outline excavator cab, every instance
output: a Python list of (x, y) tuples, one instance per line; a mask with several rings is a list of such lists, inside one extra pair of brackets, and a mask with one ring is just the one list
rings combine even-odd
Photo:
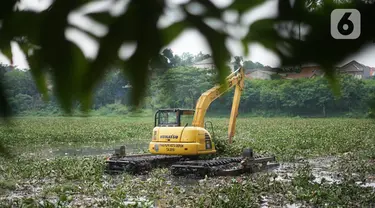
[(211, 136), (207, 130), (201, 127), (196, 127), (192, 125), (195, 112), (195, 110), (189, 109), (160, 109), (155, 113), (152, 140), (149, 145), (149, 150), (152, 154), (175, 155), (191, 155), (212, 154), (217, 152), (212, 141)]
[(159, 109), (155, 114), (154, 123), (154, 127), (177, 127), (187, 125), (191, 125), (195, 111), (191, 109)]

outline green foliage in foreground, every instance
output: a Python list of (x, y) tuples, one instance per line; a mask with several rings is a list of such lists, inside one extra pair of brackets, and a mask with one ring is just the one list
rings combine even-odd
[[(303, 63), (316, 63), (324, 67), (323, 68), (333, 84), (333, 65), (345, 59), (365, 46), (374, 39), (375, 31), (372, 26), (371, 22), (374, 18), (374, 12), (375, 4), (364, 1), (331, 1), (303, 0), (292, 2), (283, 0), (275, 1), (277, 5), (277, 15), (267, 18), (260, 19), (250, 24), (243, 24), (242, 19), (257, 6), (267, 2), (263, 0), (249, 1), (235, 0), (224, 6), (220, 6), (208, 1), (185, 1), (179, 4), (172, 5), (163, 0), (147, 2), (131, 0), (123, 4), (115, 3), (101, 11), (86, 11), (82, 15), (101, 25), (108, 30), (102, 35), (76, 25), (68, 21), (68, 17), (74, 12), (92, 4), (94, 1), (83, 0), (79, 1), (53, 1), (41, 11), (23, 10), (18, 7), (19, 0), (0, 2), (0, 19), (1, 23), (0, 34), (0, 50), (9, 60), (13, 58), (11, 43), (15, 43), (19, 45), (29, 64), (35, 81), (40, 92), (47, 96), (48, 85), (45, 79), (49, 76), (53, 76), (53, 85), (59, 102), (65, 111), (69, 112), (78, 101), (84, 109), (91, 108), (92, 92), (105, 73), (114, 66), (120, 68), (129, 78), (134, 88), (132, 103), (138, 105), (146, 90), (150, 61), (160, 56), (159, 52), (170, 44), (187, 29), (195, 29), (201, 33), (206, 40), (211, 51), (213, 60), (218, 70), (219, 77), (223, 81), (227, 72), (226, 61), (231, 57), (226, 41), (232, 39), (242, 44), (245, 57), (249, 54), (249, 45), (256, 42), (275, 53), (280, 58), (282, 66), (291, 66)], [(342, 44), (342, 40), (336, 40), (329, 35), (329, 20), (332, 10), (339, 8), (356, 8), (361, 14), (362, 25), (360, 37), (354, 41), (348, 41)], [(72, 40), (65, 35), (66, 29), (71, 27), (88, 36), (98, 43), (98, 52), (94, 59), (85, 56), (82, 50), (77, 45), (77, 40)], [(10, 110), (7, 97), (0, 79), (0, 112), (4, 115), (9, 115)], [(182, 18), (167, 26), (161, 27), (158, 20), (170, 12), (178, 12)], [(137, 43), (133, 54), (127, 58), (120, 57), (119, 49), (129, 43)], [(241, 28), (248, 32), (240, 37), (226, 27)], [(307, 34), (295, 35), (296, 28), (307, 27)], [(234, 21), (227, 20), (227, 11), (239, 15)], [(211, 27), (211, 20), (221, 27)], [(112, 8), (119, 8), (114, 16)], [(192, 8), (201, 8), (198, 12)], [(321, 45), (326, 47), (321, 51)], [(166, 52), (165, 57), (171, 57)]]
[[(125, 119), (113, 118), (37, 118), (15, 118), (13, 127), (4, 129), (6, 124), (2, 124), (0, 138), (4, 138), (15, 154), (22, 154), (10, 159), (0, 158), (0, 203), (5, 206), (59, 207), (56, 205), (76, 207), (83, 206), (129, 207), (129, 201), (143, 201), (144, 207), (156, 203), (164, 206), (199, 207), (259, 207), (267, 198), (269, 206), (275, 207), (296, 203), (308, 207), (336, 206), (365, 207), (371, 205), (375, 193), (373, 188), (361, 186), (355, 182), (367, 181), (369, 175), (374, 175), (375, 144), (373, 124), (372, 120), (356, 119), (249, 119), (239, 118), (234, 143), (226, 147), (222, 153), (235, 155), (241, 153), (241, 147), (252, 146), (257, 153), (267, 152), (275, 154), (279, 161), (289, 161), (303, 157), (311, 158), (316, 156), (335, 155), (340, 158), (332, 171), (337, 171), (343, 178), (342, 183), (334, 183), (314, 181), (313, 168), (303, 162), (299, 167), (289, 169), (293, 177), (286, 180), (276, 180), (281, 173), (263, 173), (232, 178), (210, 178), (202, 180), (193, 180), (171, 177), (166, 169), (156, 170), (144, 176), (132, 176), (128, 175), (110, 176), (103, 174), (104, 154), (100, 156), (100, 151), (93, 152), (94, 156), (60, 156), (55, 153), (56, 148), (70, 149), (91, 147), (98, 150), (107, 147), (115, 148), (119, 144), (146, 143), (150, 141), (153, 124), (151, 118), (129, 118)], [(224, 145), (228, 119), (207, 119), (213, 121), (220, 144)]]

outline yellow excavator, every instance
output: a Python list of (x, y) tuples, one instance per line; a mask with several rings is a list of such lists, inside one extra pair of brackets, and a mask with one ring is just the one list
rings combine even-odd
[[(149, 144), (149, 154), (126, 155), (125, 146), (115, 151), (115, 154), (106, 159), (107, 168), (107, 172), (128, 172), (137, 173), (146, 172), (154, 168), (161, 167), (170, 167), (172, 171), (173, 175), (184, 175), (189, 174), (202, 175), (233, 175), (254, 170), (255, 165), (267, 166), (268, 163), (275, 161), (275, 156), (254, 156), (252, 149), (245, 149), (242, 155), (237, 157), (229, 157), (210, 160), (198, 158), (201, 155), (214, 155), (217, 151), (212, 136), (206, 128), (207, 124), (211, 124), (213, 134), (213, 127), (211, 122), (205, 122), (205, 115), (211, 103), (233, 87), (235, 88), (228, 130), (228, 139), (230, 145), (235, 132), (236, 122), (241, 94), (244, 87), (245, 74), (242, 66), (226, 78), (226, 83), (222, 85), (217, 85), (203, 93), (197, 101), (195, 110), (191, 109), (161, 109), (156, 112), (154, 118), (154, 126), (152, 136), (152, 140)], [(193, 116), (191, 123), (187, 121)]]
[[(195, 111), (190, 109), (172, 109), (158, 110), (155, 114), (155, 126), (153, 130), (152, 143), (150, 141), (149, 150), (152, 154), (171, 155), (194, 155), (211, 154), (216, 153), (216, 150), (210, 134), (205, 127), (205, 116), (209, 106), (212, 102), (233, 87), (235, 88), (229, 125), (228, 132), (229, 143), (231, 143), (235, 132), (236, 120), (237, 117), (241, 94), (244, 86), (244, 81), (245, 77), (243, 68), (242, 67), (229, 75), (226, 79), (226, 84), (213, 87), (201, 95), (197, 102)], [(192, 125), (182, 123), (185, 117), (192, 115), (194, 114)]]

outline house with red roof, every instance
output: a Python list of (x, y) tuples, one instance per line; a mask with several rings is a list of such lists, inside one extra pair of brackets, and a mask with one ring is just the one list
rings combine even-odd
[[(339, 67), (335, 68), (336, 72), (340, 74), (347, 74), (359, 79), (368, 79), (375, 75), (375, 69), (360, 63), (354, 60), (351, 61)], [(301, 68), (300, 72), (283, 72), (277, 73), (284, 79), (290, 79), (309, 78), (320, 77), (325, 75), (325, 73), (319, 65), (309, 64), (311, 65), (302, 65)]]
[(342, 66), (337, 69), (338, 73), (351, 75), (356, 78), (361, 79), (366, 79), (371, 78), (371, 67), (365, 65), (358, 62), (354, 60), (353, 60)]
[(284, 79), (292, 79), (307, 78), (311, 78), (324, 76), (325, 73), (324, 72), (319, 65), (302, 65), (301, 68), (300, 72), (295, 72), (279, 73), (280, 77)]

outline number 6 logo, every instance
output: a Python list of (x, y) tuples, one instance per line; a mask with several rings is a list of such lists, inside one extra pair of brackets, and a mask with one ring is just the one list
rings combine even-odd
[(356, 39), (360, 36), (361, 30), (361, 19), (360, 13), (358, 10), (354, 9), (336, 9), (332, 11), (331, 16), (331, 36), (336, 39)]

